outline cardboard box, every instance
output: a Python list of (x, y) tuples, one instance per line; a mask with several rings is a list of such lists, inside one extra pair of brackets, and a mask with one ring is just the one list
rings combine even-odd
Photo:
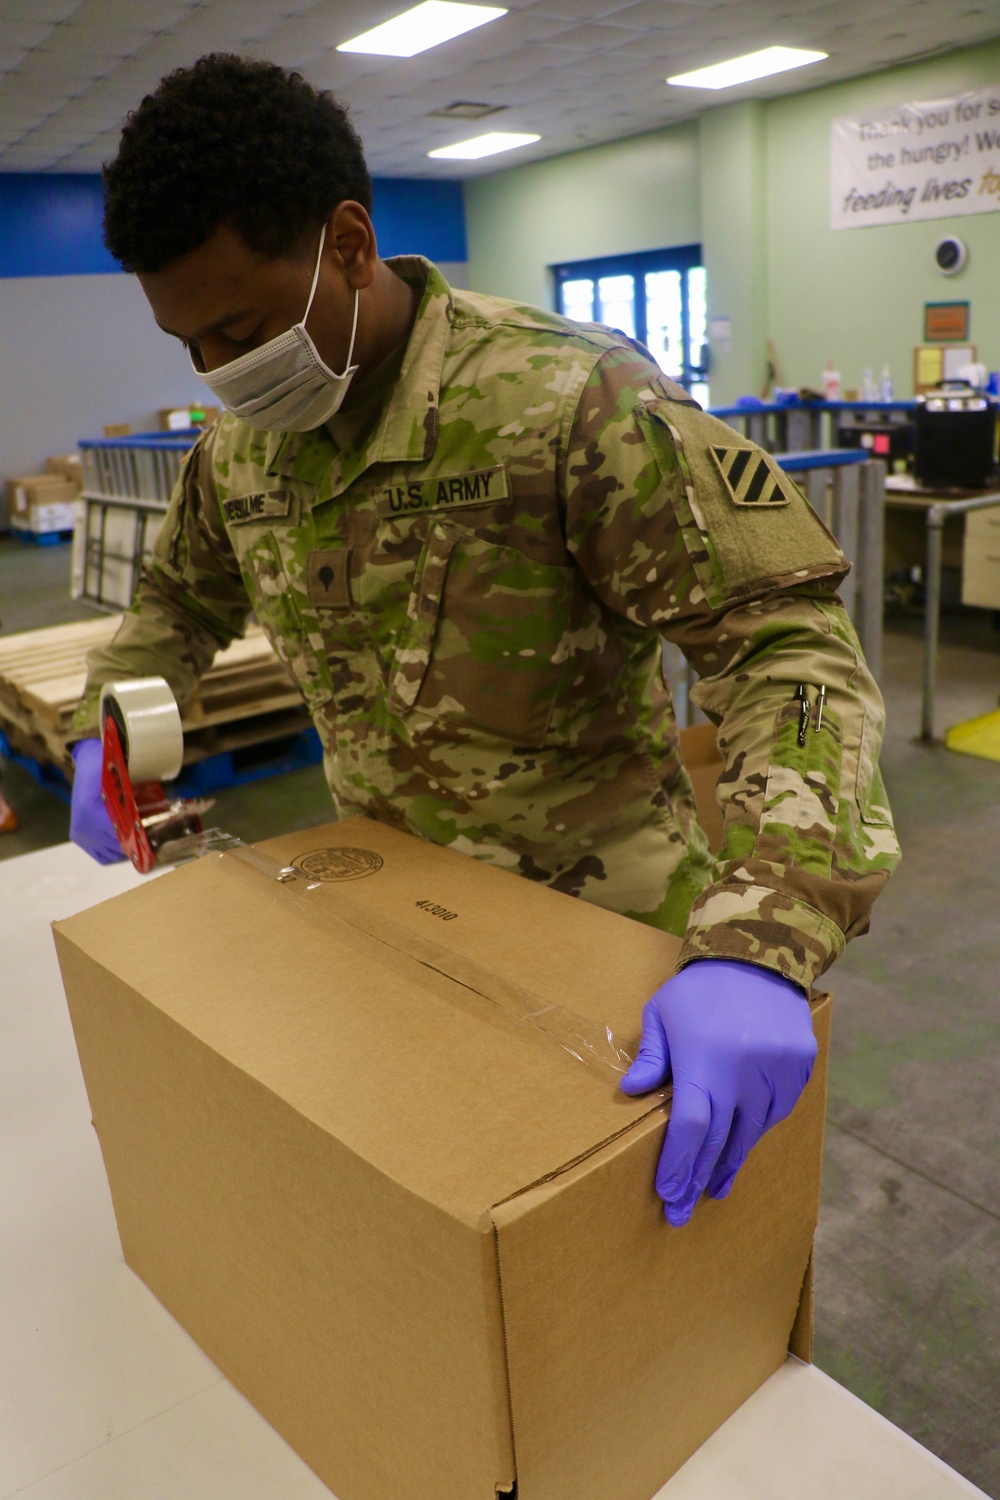
[(176, 431), (189, 429), (198, 426), (207, 426), (219, 416), (219, 407), (213, 406), (197, 405), (183, 408), (175, 407), (159, 409), (157, 415), (160, 429), (164, 431)]
[(53, 455), (46, 459), (46, 473), (51, 475), (58, 476), (73, 483), (78, 494), (83, 489), (82, 466), (79, 453), (60, 455)]
[(30, 504), (27, 510), (11, 517), (11, 525), (13, 529), (27, 531), (41, 535), (72, 530), (76, 522), (76, 501), (48, 504)]
[(7, 503), (8, 515), (11, 525), (34, 530), (45, 529), (40, 525), (33, 524), (32, 517), (42, 510), (54, 506), (69, 507), (71, 517), (65, 525), (72, 527), (77, 486), (70, 480), (56, 474), (18, 476), (7, 481)]
[(635, 1046), (642, 1003), (671, 972), (680, 945), (673, 937), (362, 818), (198, 860), (54, 926), (60, 963), (127, 1264), (341, 1500), (489, 1500), (515, 1489), (519, 1500), (646, 1500), (785, 1359), (788, 1346), (808, 1357), (811, 1313), (808, 1273), (819, 1196), (829, 1001), (814, 1003), (820, 1060), (796, 1110), (755, 1149), (724, 1203), (702, 1200), (685, 1230), (668, 1227), (652, 1185), (669, 1105), (658, 1095), (630, 1101), (617, 1090), (610, 1038)]

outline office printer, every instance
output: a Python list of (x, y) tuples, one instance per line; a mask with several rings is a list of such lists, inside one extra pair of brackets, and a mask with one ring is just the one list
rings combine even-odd
[(988, 486), (997, 474), (997, 402), (989, 395), (975, 389), (963, 381), (946, 381), (918, 397), (914, 417), (914, 470), (917, 480), (926, 487), (976, 489)]

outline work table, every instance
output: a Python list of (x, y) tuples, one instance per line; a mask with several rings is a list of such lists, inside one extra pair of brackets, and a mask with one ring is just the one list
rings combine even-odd
[[(221, 1374), (123, 1262), (97, 1138), (94, 1133), (48, 924), (127, 889), (141, 880), (128, 864), (101, 868), (71, 844), (0, 862), (0, 934), (4, 980), (0, 1002), (0, 1184), (3, 1206), (0, 1298), (0, 1500), (190, 1500), (331, 1500), (326, 1488)], [(694, 1455), (656, 1500), (853, 1500), (955, 1500), (983, 1493), (814, 1367), (790, 1360)]]

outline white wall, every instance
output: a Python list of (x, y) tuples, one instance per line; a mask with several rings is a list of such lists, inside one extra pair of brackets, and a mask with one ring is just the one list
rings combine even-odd
[[(134, 431), (154, 430), (158, 408), (206, 400), (217, 405), (193, 372), (182, 346), (158, 329), (137, 280), (130, 275), (92, 275), (0, 279), (0, 530), (7, 526), (3, 488), (8, 477), (42, 470), (47, 455), (73, 451), (80, 438), (101, 437), (104, 424), (128, 422)], [(466, 263), (441, 263), (446, 279), (459, 288), (468, 284)]]
[(104, 423), (129, 422), (135, 432), (154, 428), (156, 409), (205, 399), (206, 389), (192, 370), (181, 344), (160, 332), (135, 277), (118, 274), (0, 279), (0, 482), (13, 475), (40, 471), (48, 454), (73, 451), (79, 438), (101, 436)]

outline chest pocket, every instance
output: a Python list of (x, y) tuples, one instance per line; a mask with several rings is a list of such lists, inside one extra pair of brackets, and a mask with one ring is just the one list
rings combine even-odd
[(295, 566), (296, 550), (286, 536), (287, 528), (279, 533), (263, 525), (243, 525), (232, 529), (234, 547), (257, 619), (311, 709), (316, 709), (331, 696), (332, 687), (323, 649), (323, 640), (316, 611), (310, 608), (303, 581), (297, 575)]
[(541, 563), (512, 548), (485, 541), (450, 520), (440, 520), (429, 530), (390, 673), (389, 702), (394, 711), (486, 730), (515, 744), (537, 746), (544, 743), (561, 683), (569, 667), (574, 575), (573, 568)]

